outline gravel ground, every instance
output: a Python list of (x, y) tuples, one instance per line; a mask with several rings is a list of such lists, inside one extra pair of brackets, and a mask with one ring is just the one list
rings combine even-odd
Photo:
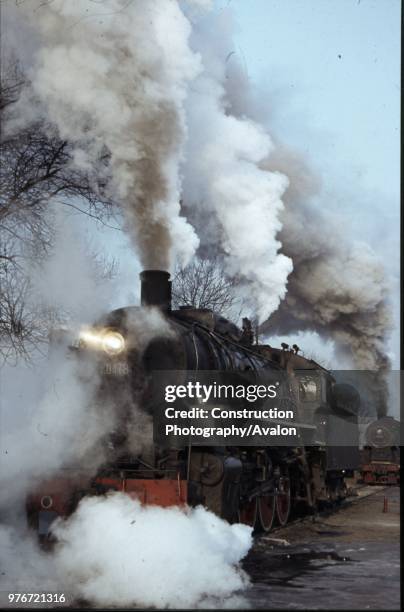
[[(330, 516), (311, 517), (263, 537), (258, 538), (243, 565), (251, 578), (252, 585), (247, 594), (250, 607), (257, 609), (345, 609), (400, 610), (400, 557), (399, 488), (364, 487), (357, 489), (355, 498)], [(383, 513), (384, 497), (387, 497), (388, 511)]]

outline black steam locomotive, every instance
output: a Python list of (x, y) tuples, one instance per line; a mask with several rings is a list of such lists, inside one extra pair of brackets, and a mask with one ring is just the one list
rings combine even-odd
[(361, 453), (361, 475), (364, 483), (372, 485), (376, 484), (391, 485), (400, 485), (400, 423), (392, 417), (386, 416), (370, 424), (365, 431), (366, 443)]
[[(329, 446), (322, 440), (325, 414), (342, 415), (338, 422), (355, 421), (359, 407), (359, 396), (352, 387), (336, 383), (331, 373), (315, 362), (300, 356), (296, 344), (291, 350), (286, 344), (280, 349), (255, 342), (250, 322), (244, 318), (242, 329), (208, 309), (196, 309), (186, 305), (177, 310), (171, 310), (171, 276), (165, 271), (148, 270), (141, 273), (141, 306), (115, 310), (84, 332), (76, 349), (76, 358), (84, 360), (96, 354), (102, 380), (99, 391), (99, 401), (115, 406), (117, 417), (116, 426), (105, 441), (106, 463), (93, 475), (84, 470), (62, 474), (35, 490), (28, 500), (30, 523), (44, 535), (54, 517), (71, 513), (83, 495), (104, 493), (110, 490), (119, 490), (140, 498), (143, 503), (165, 506), (186, 504), (193, 505), (201, 504), (231, 522), (244, 522), (260, 530), (269, 531), (276, 520), (281, 526), (286, 524), (294, 508), (314, 509), (320, 504), (338, 501), (346, 495), (345, 476), (359, 467), (359, 448), (352, 440), (345, 446)], [(155, 408), (150, 382), (152, 377), (168, 371), (183, 372), (229, 372), (236, 376), (255, 376), (264, 371), (282, 374), (285, 381), (282, 401), (302, 417), (301, 428), (313, 443), (301, 442), (276, 446), (265, 440), (258, 446), (223, 446), (179, 444), (171, 446), (154, 444), (151, 432), (145, 433), (141, 452), (133, 452), (128, 425), (135, 426), (133, 415), (134, 405), (145, 414), (152, 415)], [(148, 336), (145, 315), (156, 312), (161, 324)]]

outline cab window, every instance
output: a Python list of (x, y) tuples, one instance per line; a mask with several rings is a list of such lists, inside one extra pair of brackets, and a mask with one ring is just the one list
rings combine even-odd
[(299, 397), (301, 401), (309, 402), (318, 400), (320, 396), (320, 385), (319, 380), (310, 376), (302, 376), (299, 381)]

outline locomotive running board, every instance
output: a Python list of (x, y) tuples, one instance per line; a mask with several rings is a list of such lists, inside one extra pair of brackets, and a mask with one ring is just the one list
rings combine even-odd
[(121, 491), (138, 500), (145, 505), (155, 505), (163, 507), (176, 506), (184, 506), (187, 502), (187, 481), (179, 479), (139, 479), (127, 478), (121, 479), (110, 477), (98, 477), (95, 482), (103, 487)]

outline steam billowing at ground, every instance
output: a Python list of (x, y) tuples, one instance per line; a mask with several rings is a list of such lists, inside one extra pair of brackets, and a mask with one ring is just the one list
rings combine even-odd
[(4, 585), (12, 592), (21, 581), (21, 590), (26, 591), (28, 587), (36, 591), (55, 590), (66, 593), (66, 605), (79, 601), (98, 606), (143, 606), (159, 608), (186, 608), (245, 607), (246, 603), (239, 593), (249, 584), (247, 575), (239, 568), (239, 560), (246, 555), (252, 543), (251, 528), (244, 525), (231, 525), (200, 507), (186, 512), (176, 508), (142, 507), (139, 502), (121, 493), (113, 493), (106, 497), (85, 498), (80, 504), (77, 510), (68, 520), (55, 523), (53, 530), (59, 541), (52, 554), (40, 551), (30, 536), (9, 528), (0, 528), (0, 543), (5, 555), (1, 563)]
[[(233, 593), (244, 588), (248, 584), (247, 576), (235, 566), (246, 555), (252, 543), (251, 528), (239, 524), (231, 526), (213, 514), (199, 507), (186, 513), (176, 508), (143, 507), (123, 494), (112, 494), (106, 499), (95, 498), (84, 500), (75, 514), (65, 523), (61, 523), (54, 528), (60, 544), (55, 553), (56, 561), (74, 584), (79, 584), (80, 593), (83, 598), (102, 605), (107, 602), (116, 605), (139, 604), (161, 608), (166, 606), (184, 608), (220, 604)], [(112, 526), (102, 539), (98, 537), (106, 525)], [(228, 601), (230, 606), (237, 601)]]

